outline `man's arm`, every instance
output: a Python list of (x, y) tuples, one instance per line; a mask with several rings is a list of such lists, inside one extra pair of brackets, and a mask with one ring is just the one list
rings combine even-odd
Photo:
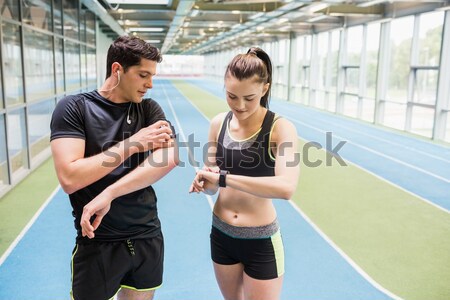
[[(95, 236), (94, 232), (100, 224), (102, 219), (110, 209), (111, 202), (115, 199), (121, 196), (149, 186), (153, 184), (159, 180), (172, 170), (179, 163), (178, 154), (178, 148), (175, 144), (175, 147), (165, 148), (159, 149), (155, 151), (138, 167), (108, 187), (101, 193), (86, 205), (84, 207), (80, 223), (82, 230), (82, 235), (91, 238)], [(91, 225), (90, 221), (91, 217), (97, 215)]]
[(68, 195), (95, 182), (111, 172), (126, 160), (130, 156), (135, 153), (140, 152), (147, 151), (151, 149), (167, 147), (167, 142), (170, 138), (171, 130), (166, 121), (158, 121), (152, 125), (142, 129), (130, 138), (118, 143), (105, 151), (93, 156), (84, 158), (85, 146), (85, 140), (76, 138), (60, 138), (52, 140), (51, 144), (51, 148), (57, 175), (60, 183), (63, 189)]

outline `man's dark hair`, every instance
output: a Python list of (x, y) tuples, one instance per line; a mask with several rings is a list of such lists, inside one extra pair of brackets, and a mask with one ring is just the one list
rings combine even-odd
[(124, 69), (125, 73), (129, 67), (140, 64), (142, 58), (154, 61), (158, 63), (162, 62), (162, 56), (159, 50), (155, 47), (141, 39), (137, 37), (133, 36), (120, 36), (113, 42), (109, 48), (107, 56), (107, 66), (106, 79), (111, 75), (111, 67), (114, 62), (119, 62)]

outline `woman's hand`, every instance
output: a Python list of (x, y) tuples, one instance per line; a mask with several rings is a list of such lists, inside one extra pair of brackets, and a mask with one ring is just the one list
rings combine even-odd
[(212, 195), (216, 193), (218, 189), (219, 173), (219, 169), (217, 166), (211, 167), (204, 166), (202, 170), (197, 171), (196, 175), (193, 181), (189, 190), (190, 193), (195, 192), (197, 193), (202, 192), (206, 194)]

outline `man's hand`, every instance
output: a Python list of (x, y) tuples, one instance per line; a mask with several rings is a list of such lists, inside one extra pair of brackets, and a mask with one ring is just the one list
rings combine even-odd
[(151, 125), (147, 127), (143, 128), (129, 138), (130, 147), (135, 147), (138, 149), (137, 152), (143, 152), (160, 148), (166, 148), (171, 146), (170, 140), (174, 137), (168, 121), (160, 120)]
[[(94, 232), (99, 226), (103, 218), (108, 212), (110, 209), (112, 199), (107, 190), (105, 190), (83, 207), (83, 212), (81, 218), (80, 224), (82, 229), (82, 236), (84, 237), (86, 236), (91, 239), (95, 236)], [(90, 222), (91, 217), (95, 215), (95, 218), (92, 224)]]

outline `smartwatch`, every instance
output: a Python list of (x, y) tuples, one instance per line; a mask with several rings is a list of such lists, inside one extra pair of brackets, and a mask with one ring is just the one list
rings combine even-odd
[(219, 187), (226, 187), (226, 175), (229, 174), (229, 171), (224, 170), (220, 170), (219, 175), (220, 173), (219, 178)]

